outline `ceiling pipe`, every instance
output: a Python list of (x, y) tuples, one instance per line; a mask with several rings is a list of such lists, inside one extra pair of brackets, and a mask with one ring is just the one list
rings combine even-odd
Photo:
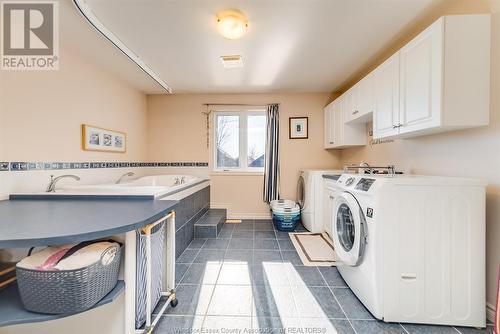
[(152, 79), (162, 87), (167, 93), (171, 94), (172, 90), (159, 76), (130, 49), (120, 41), (120, 39), (104, 26), (94, 14), (91, 7), (87, 4), (85, 0), (73, 0), (74, 5), (80, 13), (92, 27), (96, 29), (100, 34), (132, 61)]

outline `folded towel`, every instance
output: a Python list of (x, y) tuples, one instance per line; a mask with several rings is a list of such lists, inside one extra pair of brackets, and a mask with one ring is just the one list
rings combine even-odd
[[(36, 270), (53, 270), (53, 268), (57, 262), (73, 245), (69, 244), (70, 245), (54, 246), (50, 246), (43, 249), (26, 257), (17, 263), (16, 267), (25, 269)], [(50, 259), (54, 260), (57, 259), (55, 263)]]
[(92, 243), (84, 243), (73, 245), (66, 245), (54, 247), (50, 246), (25, 258), (17, 263), (17, 267), (25, 269), (36, 270), (73, 270), (89, 266), (99, 261), (106, 265), (112, 261), (119, 248), (119, 243), (111, 241), (103, 241)]
[(101, 260), (103, 265), (107, 265), (111, 262), (119, 248), (119, 244), (115, 242), (100, 242), (98, 243), (92, 244), (82, 248), (77, 251), (70, 256), (60, 261), (55, 267), (55, 269), (60, 270), (72, 270), (85, 267), (95, 263)]

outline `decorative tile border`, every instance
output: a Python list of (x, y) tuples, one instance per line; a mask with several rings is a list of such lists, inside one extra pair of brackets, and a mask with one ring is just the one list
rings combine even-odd
[(180, 167), (208, 167), (208, 162), (0, 162), (0, 172), (5, 171), (18, 171), (51, 170), (87, 169), (112, 168), (142, 168), (147, 167), (151, 168)]

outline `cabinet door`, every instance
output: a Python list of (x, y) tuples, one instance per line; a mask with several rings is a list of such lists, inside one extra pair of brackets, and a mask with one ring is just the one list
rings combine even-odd
[(357, 108), (358, 91), (359, 91), (357, 84), (347, 91), (342, 95), (343, 101), (343, 106), (344, 118), (346, 122), (348, 122), (354, 119), (358, 116), (359, 112)]
[(374, 86), (374, 110), (373, 133), (374, 138), (380, 138), (398, 135), (399, 113), (399, 51), (387, 60), (375, 70), (373, 74)]
[(442, 18), (432, 25), (404, 47), (400, 50), (400, 77), (401, 81), (400, 88), (400, 133), (405, 133), (423, 130), (438, 126), (440, 125), (442, 81), (443, 63), (443, 22)]
[(324, 148), (332, 148), (334, 144), (334, 113), (333, 102), (326, 107), (324, 109)]
[(337, 102), (334, 106), (334, 142), (335, 142), (334, 146), (337, 147), (344, 145), (344, 105), (345, 100), (343, 99)]
[(332, 216), (333, 204), (334, 196), (333, 198), (334, 192), (325, 187), (324, 186), (323, 197), (323, 220), (324, 228), (328, 235), (332, 238)]
[(357, 84), (358, 88), (357, 91), (357, 98), (355, 99), (357, 104), (355, 112), (356, 113), (355, 117), (359, 117), (373, 112), (374, 92), (373, 78), (373, 74), (370, 74), (364, 78)]

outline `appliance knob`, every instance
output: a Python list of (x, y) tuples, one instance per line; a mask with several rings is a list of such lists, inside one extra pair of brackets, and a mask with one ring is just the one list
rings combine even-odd
[(349, 186), (353, 184), (355, 180), (355, 178), (351, 177), (350, 177), (346, 180), (345, 185), (348, 186)]

